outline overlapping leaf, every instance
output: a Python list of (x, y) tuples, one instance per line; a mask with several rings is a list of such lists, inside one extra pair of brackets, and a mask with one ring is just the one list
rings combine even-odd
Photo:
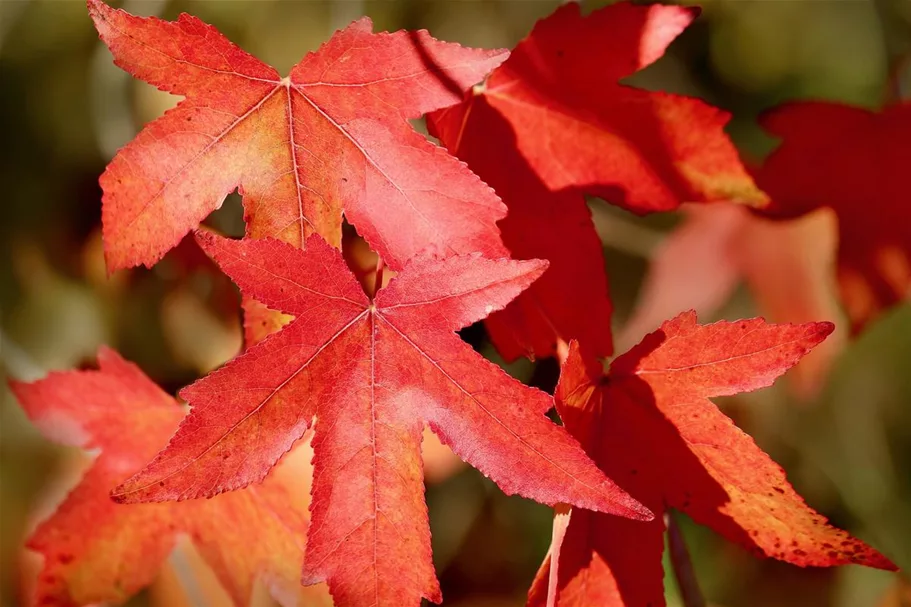
[[(807, 506), (786, 479), (782, 469), (708, 399), (713, 396), (731, 395), (768, 386), (831, 332), (832, 324), (773, 325), (759, 319), (699, 326), (691, 311), (669, 321), (612, 364), (610, 373), (604, 377), (599, 364), (572, 345), (556, 394), (557, 408), (569, 431), (580, 439), (601, 467), (657, 514), (674, 507), (756, 553), (803, 566), (828, 566), (855, 563), (887, 569), (895, 568), (885, 557), (845, 532), (829, 526), (824, 518)], [(563, 538), (553, 546), (530, 592), (530, 605), (546, 604), (549, 578), (556, 581), (551, 595), (557, 606), (664, 606), (662, 579), (663, 522), (660, 518), (641, 524), (574, 508)]]
[(547, 272), (505, 309), (490, 316), (485, 323), (500, 352), (508, 361), (526, 355), (542, 357), (552, 355), (556, 337), (567, 339), (584, 336), (601, 353), (610, 353), (612, 349), (609, 320), (612, 310), (603, 264), (602, 247), (583, 196), (573, 192), (551, 192), (515, 148), (515, 137), (507, 123), (486, 102), (473, 100), (430, 116), (430, 129), (446, 145), (494, 188), (509, 207), (509, 214), (500, 224), (504, 241), (513, 256), (520, 259), (545, 258), (550, 264)]
[(855, 331), (893, 305), (908, 298), (911, 288), (911, 206), (907, 182), (907, 170), (911, 149), (911, 102), (888, 106), (879, 112), (829, 102), (795, 102), (778, 107), (762, 117), (761, 124), (783, 140), (757, 173), (757, 182), (771, 197), (770, 215), (795, 217), (823, 207), (831, 207), (838, 219), (837, 273), (842, 301)]
[(44, 556), (45, 561), (38, 581), (36, 603), (43, 605), (78, 606), (100, 603), (121, 603), (153, 580), (181, 533), (187, 533), (237, 605), (248, 605), (255, 580), (261, 577), (271, 585), (276, 596), (290, 598), (297, 595), (307, 522), (306, 512), (289, 492), (288, 479), (277, 473), (261, 485), (211, 500), (187, 503), (119, 505), (110, 499), (110, 490), (145, 463), (173, 433), (184, 414), (181, 408), (135, 367), (110, 349), (102, 349), (98, 355), (100, 370), (51, 373), (47, 378), (30, 384), (14, 382), (10, 385), (29, 417), (47, 437), (58, 442), (101, 451), (84, 478), (49, 519), (43, 521), (28, 541), (28, 546)]
[(424, 422), (459, 455), (506, 490), (550, 504), (562, 502), (642, 520), (650, 514), (603, 475), (568, 434), (545, 417), (553, 399), (521, 384), (473, 351), (453, 332), (503, 306), (544, 271), (543, 261), (488, 260), (478, 255), (452, 257), (442, 261), (422, 257), (409, 263), (373, 300), (369, 300), (339, 254), (316, 235), (308, 240), (305, 252), (273, 239), (233, 241), (200, 234), (201, 243), (245, 294), (297, 318), (221, 369), (181, 392), (194, 408), (166, 448), (146, 468), (114, 490), (115, 500), (131, 502), (204, 497), (259, 481), (316, 418), (312, 519), (304, 567), (304, 583), (326, 580), (338, 605), (418, 605), (421, 596), (438, 602), (441, 596), (432, 565), (420, 460), (420, 437)]
[(428, 124), (441, 141), (498, 191), (510, 210), (502, 226), (506, 244), (516, 256), (546, 258), (553, 264), (545, 278), (489, 323), (500, 351), (509, 359), (523, 353), (549, 355), (557, 338), (585, 337), (598, 354), (607, 355), (613, 349), (606, 319), (610, 311), (598, 241), (581, 193), (599, 196), (638, 213), (675, 209), (683, 201), (735, 200), (754, 205), (766, 203), (740, 162), (737, 152), (722, 130), (729, 115), (694, 98), (644, 91), (621, 85), (618, 81), (660, 58), (669, 43), (692, 21), (697, 9), (672, 6), (615, 4), (583, 17), (577, 3), (569, 3), (541, 22), (498, 69), (460, 105), (430, 114)]
[[(686, 219), (667, 236), (651, 257), (650, 265), (633, 314), (618, 337), (618, 347), (624, 349), (636, 343), (648, 332), (681, 309), (694, 309), (701, 315), (714, 316), (729, 300), (742, 280), (747, 284), (763, 316), (775, 322), (800, 323), (825, 320), (838, 323), (843, 319), (838, 306), (833, 272), (836, 244), (834, 215), (828, 208), (791, 221), (772, 221), (737, 205), (691, 205), (686, 208)], [(846, 330), (838, 330), (805, 357), (789, 376), (788, 387), (804, 398), (814, 395), (823, 385), (832, 362), (845, 344)]]
[(436, 246), (441, 252), (479, 252), (501, 257), (502, 245), (495, 223), (506, 212), (496, 195), (463, 165), (414, 131), (406, 120), (457, 102), (463, 92), (506, 58), (507, 52), (469, 49), (435, 40), (426, 31), (373, 34), (367, 17), (353, 23), (295, 66), (287, 78), (229, 42), (216, 29), (185, 13), (175, 22), (136, 17), (96, 0), (88, 0), (90, 14), (119, 66), (140, 79), (186, 99), (146, 128), (115, 156), (102, 177), (105, 254), (110, 269), (154, 263), (238, 187), (243, 193), (248, 236), (280, 238), (300, 247), (313, 231), (338, 246), (342, 213), (395, 269), (419, 251)]

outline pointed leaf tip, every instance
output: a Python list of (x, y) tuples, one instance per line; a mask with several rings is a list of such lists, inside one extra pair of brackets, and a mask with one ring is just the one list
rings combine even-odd
[(45, 379), (22, 385), (31, 389), (20, 394), (21, 403), (39, 429), (52, 440), (99, 452), (81, 480), (51, 515), (44, 519), (25, 542), (27, 547), (43, 556), (43, 565), (34, 587), (34, 604), (76, 606), (102, 604), (120, 604), (152, 582), (172, 550), (178, 535), (188, 535), (236, 605), (248, 605), (256, 578), (268, 578), (269, 584), (280, 584), (282, 591), (295, 588), (297, 566), (302, 560), (306, 529), (306, 512), (300, 503), (289, 499), (288, 475), (274, 475), (260, 486), (212, 500), (191, 503), (118, 506), (109, 497), (110, 487), (122, 480), (126, 470), (135, 470), (166, 442), (183, 415), (180, 407), (133, 364), (103, 346), (99, 352), (99, 370), (54, 372)]
[(145, 126), (134, 140), (119, 150), (101, 177), (105, 258), (110, 269), (154, 264), (235, 190), (243, 192), (247, 236), (257, 238), (272, 236), (302, 248), (309, 233), (317, 232), (333, 245), (340, 244), (343, 215), (395, 270), (427, 246), (444, 246), (453, 252), (482, 251), (492, 257), (506, 254), (495, 223), (506, 214), (496, 193), (457, 160), (415, 132), (408, 120), (456, 102), (505, 58), (501, 52), (467, 48), (437, 40), (425, 33), (372, 33), (372, 23), (365, 17), (338, 31), (316, 51), (308, 54), (283, 79), (276, 70), (235, 45), (213, 27), (185, 14), (176, 21), (138, 17), (93, 0), (88, 1), (89, 12), (118, 67), (160, 89), (184, 97), (175, 108)]
[(176, 500), (206, 496), (259, 480), (315, 419), (312, 530), (308, 542), (305, 580), (327, 580), (339, 606), (368, 604), (376, 599), (377, 580), (382, 580), (381, 604), (416, 604), (417, 597), (439, 597), (431, 556), (427, 515), (421, 480), (421, 420), (462, 456), (505, 490), (547, 503), (571, 503), (639, 520), (649, 520), (654, 514), (606, 478), (571, 436), (545, 416), (554, 403), (548, 395), (519, 383), (463, 342), (454, 331), (510, 301), (547, 268), (546, 261), (519, 261), (474, 254), (412, 259), (370, 303), (339, 252), (327, 244), (308, 241), (305, 251), (272, 239), (231, 240), (200, 232), (196, 238), (246, 294), (269, 306), (296, 315), (297, 319), (215, 372), (181, 391), (192, 409), (168, 445), (142, 472), (116, 489), (114, 499), (121, 502)]
[(599, 357), (614, 354), (610, 324), (602, 321), (613, 312), (601, 257), (601, 245), (583, 194), (601, 197), (639, 214), (677, 209), (684, 201), (740, 201), (757, 206), (766, 204), (766, 196), (756, 187), (724, 129), (730, 115), (696, 98), (650, 92), (623, 85), (619, 81), (655, 61), (700, 12), (694, 7), (647, 5), (620, 2), (583, 14), (578, 3), (565, 3), (541, 21), (488, 78), (484, 89), (463, 102), (428, 115), (428, 126), (444, 146), (463, 161), (500, 195), (509, 213), (499, 224), (505, 244), (516, 258), (549, 258), (553, 268), (515, 302), (486, 322), (492, 340), (505, 359), (553, 356), (556, 341), (580, 336)]
[[(587, 369), (577, 343), (571, 343), (554, 398), (566, 429), (577, 437), (608, 476), (615, 479), (661, 516), (666, 508), (676, 509), (756, 553), (801, 566), (832, 566), (853, 563), (891, 570), (895, 565), (874, 549), (831, 525), (804, 502), (787, 480), (783, 470), (708, 399), (712, 396), (736, 394), (768, 386), (833, 331), (833, 323), (771, 324), (760, 318), (699, 325), (694, 311), (687, 311), (668, 321), (612, 364), (608, 381), (602, 381), (603, 373), (593, 365)], [(533, 586), (529, 605), (545, 605), (549, 581), (557, 580), (550, 597), (569, 607), (599, 604), (622, 588), (624, 605), (660, 604), (663, 599), (661, 558), (663, 526), (657, 521), (651, 525), (583, 513), (575, 514), (549, 556), (558, 562), (545, 561)]]

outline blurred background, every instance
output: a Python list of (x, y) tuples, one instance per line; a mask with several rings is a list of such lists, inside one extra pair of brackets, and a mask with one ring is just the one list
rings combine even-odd
[[(151, 270), (141, 269), (105, 276), (100, 235), (100, 190), (96, 182), (109, 158), (143, 126), (178, 101), (119, 71), (97, 37), (81, 0), (0, 0), (0, 180), (5, 205), (0, 227), (0, 360), (7, 376), (34, 380), (50, 370), (92, 365), (99, 344), (112, 344), (171, 393), (235, 355), (242, 341), (237, 293), (190, 242), (185, 242)], [(840, 329), (828, 350), (771, 389), (718, 403), (780, 463), (808, 503), (906, 568), (911, 564), (911, 307), (905, 304), (878, 320), (853, 342)], [(705, 0), (702, 15), (658, 63), (628, 80), (637, 86), (697, 95), (735, 114), (729, 130), (748, 162), (757, 162), (775, 145), (753, 122), (760, 111), (787, 99), (818, 98), (876, 107), (909, 91), (911, 40), (911, 0)], [(813, 217), (792, 226), (753, 225), (734, 211), (694, 209), (641, 219), (592, 200), (617, 312), (613, 319), (621, 353), (665, 318), (692, 306), (700, 310), (700, 321), (787, 313), (780, 310), (782, 285), (758, 284), (753, 270), (774, 259), (768, 245), (778, 238), (796, 239), (819, 267), (818, 318), (839, 318), (828, 277), (834, 243), (831, 218)], [(557, 5), (550, 1), (454, 1), (128, 0), (120, 5), (133, 13), (174, 18), (182, 11), (193, 13), (283, 73), (337, 29), (366, 13), (377, 29), (427, 28), (438, 38), (484, 47), (511, 47)], [(506, 497), (494, 485), (428, 441), (427, 488), (436, 566), (447, 605), (523, 606), (525, 593), (550, 541), (551, 510), (523, 499)], [(911, 604), (908, 591), (894, 575), (857, 567), (805, 570), (752, 556), (709, 531), (682, 520), (698, 579), (711, 604), (730, 606), (886, 607)], [(25, 604), (38, 563), (20, 547), (32, 527), (76, 481), (82, 455), (47, 443), (30, 425), (3, 383), (0, 416), (0, 590), (3, 606)], [(152, 589), (132, 599), (130, 605), (221, 605), (226, 600), (192, 555), (177, 554)], [(557, 377), (554, 361), (522, 361), (506, 366), (520, 380), (551, 390)], [(242, 233), (240, 204), (233, 195), (208, 223), (232, 235)], [(700, 243), (691, 272), (682, 274), (667, 266), (670, 253)], [(463, 336), (484, 354), (499, 362), (480, 325), (466, 330)], [(665, 578), (670, 604), (679, 606), (673, 576)], [(362, 250), (352, 246), (351, 262), (369, 267)]]

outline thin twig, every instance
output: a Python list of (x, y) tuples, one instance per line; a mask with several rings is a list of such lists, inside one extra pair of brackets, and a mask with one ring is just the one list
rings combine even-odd
[[(560, 552), (570, 520), (571, 512), (571, 506), (564, 503), (557, 503), (554, 508), (554, 515), (551, 546), (549, 550), (550, 566), (546, 607), (555, 607), (557, 602), (559, 587), (559, 570)], [(569, 351), (569, 343), (558, 337), (556, 341), (556, 351), (558, 362), (561, 367), (565, 364)]]
[(698, 583), (689, 552), (679, 525), (673, 513), (669, 512), (665, 514), (665, 523), (667, 527), (669, 540), (669, 555), (684, 607), (706, 607), (706, 603)]

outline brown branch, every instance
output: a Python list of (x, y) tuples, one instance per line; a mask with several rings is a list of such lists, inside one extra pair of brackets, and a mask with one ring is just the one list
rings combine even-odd
[(667, 528), (669, 541), (669, 555), (684, 607), (706, 607), (705, 600), (696, 578), (692, 561), (681, 530), (675, 516), (671, 511), (664, 515)]

